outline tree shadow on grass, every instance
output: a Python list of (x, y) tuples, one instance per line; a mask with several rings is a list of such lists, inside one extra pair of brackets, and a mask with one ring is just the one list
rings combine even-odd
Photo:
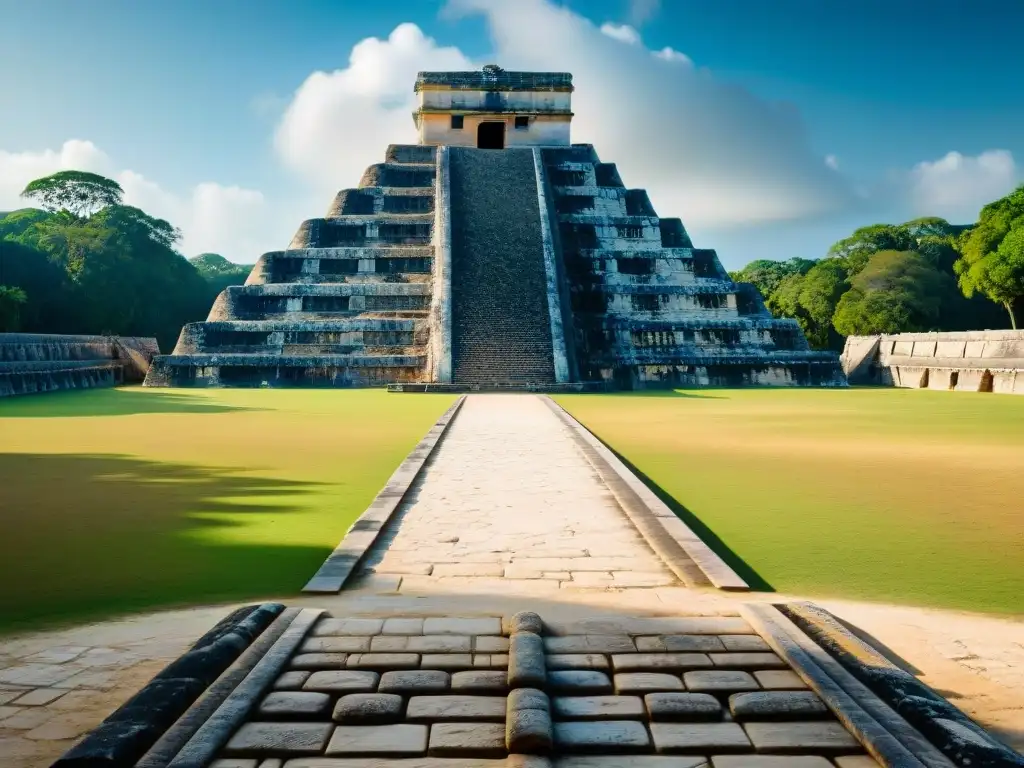
[(237, 406), (214, 401), (197, 394), (164, 391), (137, 387), (117, 388), (58, 392), (4, 399), (0, 400), (0, 418), (91, 417), (170, 413), (207, 414), (270, 409)]
[(338, 518), (336, 531), (325, 532), (323, 546), (288, 544), (289, 538), (308, 541), (310, 521), (299, 497), (314, 490), (316, 483), (244, 476), (231, 469), (156, 462), (115, 455), (0, 454), (0, 585), (0, 632), (112, 616), (135, 611), (297, 592), (332, 549), (350, 521)]
[(706, 544), (755, 591), (774, 592), (773, 586), (723, 541), (693, 513), (665, 491), (610, 445), (603, 444), (660, 499)]

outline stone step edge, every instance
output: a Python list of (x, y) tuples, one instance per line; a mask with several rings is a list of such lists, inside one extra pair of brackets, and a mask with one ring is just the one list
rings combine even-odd
[(167, 764), (167, 768), (203, 768), (209, 765), (234, 732), (245, 720), (284, 668), (309, 631), (323, 613), (322, 609), (304, 608), (298, 612), (288, 626), (232, 691), (197, 729), (171, 761)]
[(465, 400), (464, 394), (451, 405), (401, 463), (369, 506), (353, 524), (338, 545), (304, 587), (302, 591), (308, 593), (336, 593), (340, 591), (359, 563), (375, 542), (402, 501), (431, 454), (435, 449)]
[(281, 603), (262, 603), (243, 607), (231, 612), (200, 638), (184, 653), (165, 667), (141, 689), (53, 764), (57, 768), (85, 765), (94, 766), (121, 766), (134, 765), (186, 711), (239, 657), (246, 650), (254, 645), (286, 608)]
[(1024, 756), (999, 741), (949, 701), (910, 673), (892, 663), (874, 647), (854, 634), (826, 609), (809, 602), (793, 602), (776, 606), (780, 611), (858, 680), (896, 711), (957, 765), (984, 766), (991, 765), (1024, 766)]
[[(684, 583), (697, 586), (710, 584), (719, 589), (734, 591), (749, 591), (750, 586), (695, 533), (609, 449), (590, 431), (550, 397), (543, 395), (543, 400), (615, 477), (604, 479), (614, 495), (646, 541)], [(673, 550), (680, 550), (690, 562), (686, 562)], [(600, 475), (605, 476), (601, 466), (594, 466)], [(627, 497), (630, 491), (634, 499)]]
[(165, 768), (196, 732), (222, 704), (283, 634), (299, 614), (300, 608), (286, 608), (274, 621), (200, 696), (163, 734), (141, 759), (135, 764), (135, 768)]
[(953, 768), (953, 764), (904, 719), (847, 672), (819, 646), (773, 605), (748, 603), (740, 607), (740, 613), (773, 649), (822, 700), (847, 729), (881, 765), (890, 768)]

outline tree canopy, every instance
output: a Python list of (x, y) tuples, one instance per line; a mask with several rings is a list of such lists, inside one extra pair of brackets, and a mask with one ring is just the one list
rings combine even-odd
[(1024, 311), (1024, 184), (1009, 195), (983, 207), (976, 226), (961, 233), (955, 244), (961, 256), (954, 265), (960, 288), (967, 297), (980, 293), (1005, 307), (1013, 328), (1017, 328)]
[(123, 197), (123, 190), (116, 181), (93, 173), (71, 170), (59, 172), (30, 182), (20, 194), (25, 198), (37, 201), (43, 209), (52, 212), (67, 211), (79, 219), (109, 206), (119, 205)]
[(18, 320), (21, 330), (32, 332), (117, 334), (155, 336), (165, 350), (172, 346), (184, 323), (204, 319), (217, 292), (174, 247), (181, 233), (170, 223), (122, 203), (120, 187), (113, 181), (94, 174), (66, 171), (31, 183), (26, 188), (26, 196), (39, 201), (49, 210), (27, 209), (12, 212), (0, 220), (0, 285), (19, 289), (26, 297), (18, 306)]

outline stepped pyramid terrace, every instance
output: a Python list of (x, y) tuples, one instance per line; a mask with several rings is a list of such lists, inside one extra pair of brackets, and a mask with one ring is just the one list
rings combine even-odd
[(680, 219), (658, 217), (644, 189), (627, 189), (613, 163), (602, 162), (594, 146), (570, 143), (572, 76), (567, 73), (510, 72), (491, 65), (478, 72), (421, 72), (416, 79), (418, 145), (389, 145), (382, 163), (369, 166), (356, 188), (339, 191), (324, 217), (304, 221), (286, 250), (263, 254), (244, 285), (228, 288), (218, 297), (206, 322), (186, 325), (172, 354), (156, 358), (146, 382), (150, 386), (347, 386), (575, 388), (597, 384), (623, 389), (684, 386), (845, 385), (836, 354), (812, 351), (795, 320), (772, 318), (754, 286), (732, 282), (713, 249), (695, 248)]

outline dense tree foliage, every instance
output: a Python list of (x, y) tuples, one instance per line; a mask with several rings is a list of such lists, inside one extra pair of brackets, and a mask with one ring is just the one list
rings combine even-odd
[(1024, 318), (1024, 185), (1009, 195), (984, 207), (975, 226), (959, 235), (956, 245), (961, 257), (953, 264), (961, 289), (967, 298), (979, 293), (1004, 306), (1014, 329)]
[(34, 332), (156, 336), (163, 350), (171, 349), (183, 323), (204, 319), (216, 291), (173, 247), (181, 235), (171, 224), (123, 203), (120, 188), (115, 182), (97, 175), (68, 171), (29, 183), (23, 194), (47, 208), (17, 210), (0, 218), (0, 285), (18, 289), (26, 297), (18, 304), (17, 321), (21, 331)]
[[(832, 246), (824, 258), (816, 261), (796, 258), (783, 262), (758, 260), (731, 274), (735, 280), (756, 284), (774, 315), (797, 319), (813, 347), (841, 349), (845, 335), (938, 330), (963, 330), (1005, 327), (1004, 315), (984, 296), (1001, 301), (994, 293), (976, 287), (977, 297), (965, 287), (964, 244), (970, 242), (977, 227), (952, 225), (938, 217), (925, 217), (897, 225), (877, 224), (861, 228)], [(1020, 276), (1024, 280), (1024, 247), (1015, 252), (1017, 242), (1024, 246), (1024, 226), (1018, 241), (1009, 228), (975, 248), (978, 253), (992, 253), (992, 263), (986, 265), (988, 280), (1001, 279), (1012, 287), (1012, 280), (1004, 277), (1005, 270), (1017, 275), (1014, 264), (1023, 267)], [(998, 248), (1007, 240), (1006, 253), (999, 254)], [(956, 291), (957, 274), (964, 292)]]
[(217, 293), (231, 285), (243, 285), (254, 265), (242, 265), (231, 262), (221, 255), (212, 253), (205, 253), (188, 260), (197, 271)]

